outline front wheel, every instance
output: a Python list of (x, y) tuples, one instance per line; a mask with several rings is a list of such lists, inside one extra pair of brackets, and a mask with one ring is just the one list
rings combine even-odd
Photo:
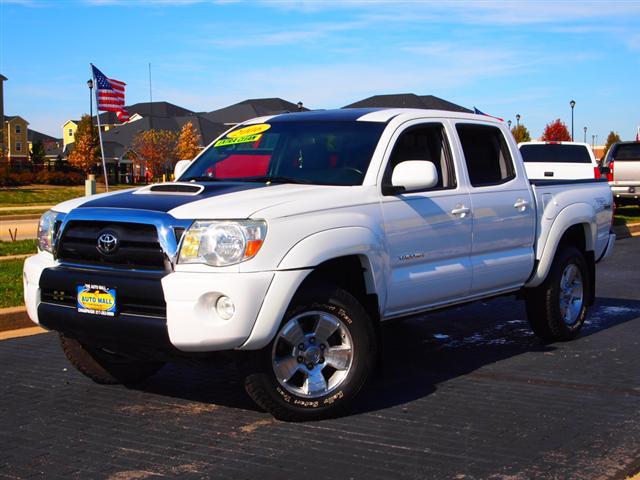
[(591, 281), (584, 255), (574, 247), (565, 247), (557, 253), (547, 278), (541, 285), (527, 292), (525, 297), (529, 322), (535, 334), (546, 340), (571, 340), (577, 336), (585, 321), (587, 310), (587, 299)]
[(284, 318), (274, 340), (264, 349), (251, 354), (246, 365), (250, 368), (245, 380), (245, 386), (248, 393), (256, 403), (279, 419), (296, 421), (315, 419), (335, 415), (350, 403), (364, 384), (375, 363), (377, 345), (375, 331), (371, 320), (362, 306), (351, 294), (337, 287), (313, 288), (296, 299)]

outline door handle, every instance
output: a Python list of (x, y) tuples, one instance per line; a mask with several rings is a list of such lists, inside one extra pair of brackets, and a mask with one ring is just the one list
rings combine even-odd
[(466, 207), (460, 204), (455, 206), (455, 208), (451, 210), (451, 214), (463, 218), (468, 214), (470, 213), (470, 208)]
[(520, 212), (524, 212), (529, 205), (529, 202), (523, 199), (517, 199), (513, 206)]

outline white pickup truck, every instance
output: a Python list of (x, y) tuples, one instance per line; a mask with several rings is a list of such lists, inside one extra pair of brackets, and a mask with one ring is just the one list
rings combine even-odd
[(527, 176), (530, 180), (547, 179), (557, 179), (561, 180), (599, 178), (601, 177), (600, 169), (591, 148), (587, 143), (558, 141), (536, 141), (534, 142), (523, 142), (518, 144), (524, 163)]
[(545, 340), (567, 340), (576, 336), (594, 299), (596, 263), (610, 255), (616, 236), (610, 232), (613, 198), (607, 180), (529, 181), (517, 146), (504, 123), (479, 115), (416, 109), (348, 109), (285, 114), (255, 119), (235, 127), (215, 141), (193, 161), (176, 165), (178, 181), (62, 202), (41, 218), (38, 236), (39, 253), (26, 260), (24, 270), (25, 300), (30, 318), (43, 327), (60, 332), (63, 350), (73, 365), (98, 383), (135, 383), (155, 373), (167, 359), (178, 357), (205, 358), (219, 351), (232, 352), (246, 376), (246, 390), (255, 402), (279, 418), (297, 420), (335, 415), (352, 401), (376, 366), (381, 321), (518, 291), (526, 301), (529, 320), (534, 332)]

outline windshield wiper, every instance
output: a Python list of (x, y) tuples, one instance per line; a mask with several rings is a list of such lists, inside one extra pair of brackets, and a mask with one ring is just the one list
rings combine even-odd
[(305, 179), (294, 178), (285, 176), (264, 176), (260, 177), (250, 177), (238, 179), (239, 181), (252, 182), (278, 183), (308, 184), (313, 184), (313, 182)]

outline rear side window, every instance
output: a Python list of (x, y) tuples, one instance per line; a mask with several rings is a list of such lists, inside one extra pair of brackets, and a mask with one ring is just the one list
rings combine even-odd
[(579, 145), (547, 144), (535, 144), (533, 145), (521, 145), (520, 151), (525, 162), (532, 163), (586, 163), (591, 164), (591, 159), (587, 147)]
[(612, 156), (614, 161), (640, 161), (640, 143), (632, 143), (630, 144), (619, 144), (614, 152)]
[(456, 127), (461, 143), (471, 184), (475, 187), (489, 186), (507, 182), (516, 177), (512, 159), (506, 142), (499, 128), (489, 126), (469, 124), (458, 124)]
[(401, 162), (413, 160), (424, 160), (434, 162), (438, 175), (438, 184), (430, 190), (451, 189), (456, 188), (456, 180), (443, 124), (424, 124), (411, 127), (404, 131), (397, 140), (391, 155), (383, 180), (383, 185), (390, 185), (393, 168)]

